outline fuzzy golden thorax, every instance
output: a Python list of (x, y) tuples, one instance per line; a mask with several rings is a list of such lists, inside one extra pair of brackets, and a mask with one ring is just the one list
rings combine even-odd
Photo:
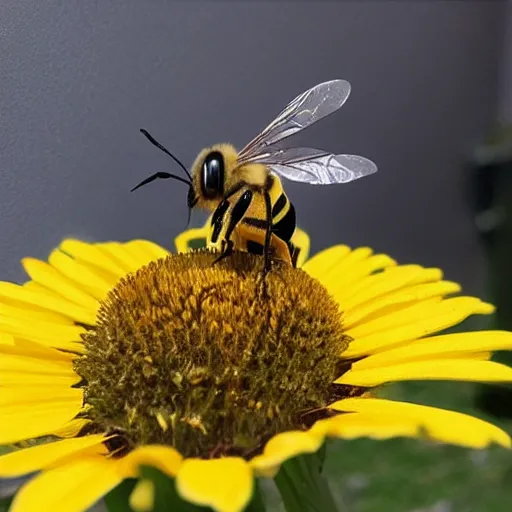
[(248, 456), (258, 450), (266, 439), (278, 432), (305, 427), (304, 412), (325, 408), (332, 399), (332, 383), (339, 375), (339, 354), (347, 347), (348, 339), (343, 332), (340, 308), (320, 283), (301, 270), (276, 262), (271, 272), (261, 279), (261, 257), (238, 251), (219, 264), (212, 265), (215, 254), (205, 249), (191, 253), (172, 255), (154, 262), (120, 281), (101, 305), (96, 325), (83, 336), (86, 353), (75, 361), (75, 369), (83, 379), (87, 414), (95, 429), (120, 433), (127, 446), (155, 443), (171, 445), (187, 456), (206, 457), (225, 454)]
[[(235, 186), (241, 182), (253, 187), (260, 188), (265, 186), (269, 172), (267, 168), (261, 164), (248, 164), (241, 166), (238, 165), (238, 153), (236, 149), (233, 145), (226, 143), (220, 143), (204, 149), (199, 154), (196, 158), (191, 168), (192, 184), (197, 206), (213, 212), (223, 199), (226, 192), (230, 191)], [(223, 193), (212, 199), (204, 197), (201, 186), (203, 164), (207, 155), (215, 151), (222, 153), (224, 164), (224, 174)]]

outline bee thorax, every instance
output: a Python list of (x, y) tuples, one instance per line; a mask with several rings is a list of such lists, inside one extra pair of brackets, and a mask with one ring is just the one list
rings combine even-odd
[(248, 164), (241, 167), (239, 171), (241, 180), (250, 185), (257, 187), (265, 187), (269, 174), (267, 169), (264, 165), (260, 164)]

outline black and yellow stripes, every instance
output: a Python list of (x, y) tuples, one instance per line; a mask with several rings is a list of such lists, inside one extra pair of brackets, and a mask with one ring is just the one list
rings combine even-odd
[(280, 179), (270, 174), (263, 188), (247, 184), (236, 190), (222, 201), (212, 216), (208, 244), (222, 253), (236, 249), (258, 254), (264, 253), (265, 240), (268, 230), (270, 234), (269, 245), (269, 252), (273, 256), (293, 264), (293, 246), (290, 241), (294, 233), (296, 225), (295, 209), (284, 192)]

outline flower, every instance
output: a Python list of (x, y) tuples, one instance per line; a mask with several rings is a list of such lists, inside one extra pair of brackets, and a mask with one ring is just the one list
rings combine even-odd
[[(327, 437), (347, 439), (364, 436), (381, 439), (399, 436), (424, 438), (476, 448), (496, 443), (510, 448), (511, 440), (504, 431), (475, 417), (432, 407), (377, 398), (373, 388), (394, 381), (435, 379), (494, 382), (512, 382), (512, 369), (488, 360), (492, 351), (512, 349), (512, 332), (488, 331), (434, 335), (474, 314), (491, 314), (494, 307), (474, 297), (447, 297), (460, 291), (458, 284), (443, 280), (441, 270), (413, 265), (399, 265), (386, 254), (373, 254), (369, 248), (332, 247), (307, 260), (310, 239), (300, 229), (293, 240), (300, 250), (297, 270), (278, 263), (262, 280), (260, 257), (238, 252), (215, 266), (210, 251), (188, 251), (205, 239), (205, 228), (186, 231), (176, 239), (178, 256), (147, 240), (93, 244), (67, 239), (50, 256), (47, 263), (27, 257), (22, 264), (32, 280), (22, 285), (0, 282), (0, 445), (38, 440), (0, 457), (0, 479), (40, 472), (17, 493), (11, 510), (84, 510), (127, 478), (139, 478), (141, 466), (153, 466), (175, 479), (181, 498), (225, 512), (242, 510), (251, 498), (254, 476), (274, 477), (284, 461), (301, 454), (317, 452)], [(130, 496), (133, 508), (150, 509), (154, 484), (142, 478)]]

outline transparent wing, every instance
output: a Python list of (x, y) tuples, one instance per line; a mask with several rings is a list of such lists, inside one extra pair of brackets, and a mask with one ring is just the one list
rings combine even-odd
[(361, 156), (353, 155), (336, 155), (317, 149), (300, 147), (296, 148), (279, 149), (258, 155), (251, 161), (267, 165), (277, 174), (292, 181), (305, 182), (311, 184), (325, 184), (346, 183), (377, 172), (377, 167), (374, 162)]
[(333, 80), (316, 85), (298, 96), (288, 104), (272, 122), (239, 153), (239, 162), (244, 163), (250, 160), (268, 146), (276, 143), (302, 130), (339, 109), (346, 101), (350, 93), (350, 84), (344, 80)]

